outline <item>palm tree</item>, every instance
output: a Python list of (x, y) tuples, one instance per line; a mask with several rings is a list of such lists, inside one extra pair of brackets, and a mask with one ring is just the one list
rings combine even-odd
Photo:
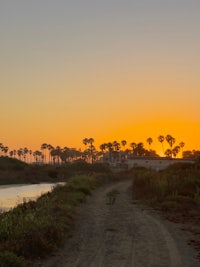
[(114, 151), (112, 153), (113, 158), (116, 162), (116, 160), (119, 161), (119, 157), (120, 143), (116, 141), (114, 141), (113, 140), (112, 145), (114, 149)]
[(32, 154), (33, 154), (32, 150), (28, 150), (30, 151), (28, 152), (30, 157), (29, 156), (29, 161), (31, 164), (32, 160)]
[(67, 147), (62, 148), (64, 149), (60, 149), (60, 151), (59, 156), (62, 162), (63, 163), (67, 163), (65, 162), (69, 161), (70, 155), (70, 149)]
[(17, 153), (16, 149), (14, 149), (13, 152), (13, 156), (16, 157)]
[(145, 156), (146, 152), (145, 154), (146, 150), (144, 148), (144, 144), (141, 142), (137, 144), (135, 149), (134, 152), (136, 155), (137, 156)]
[(5, 146), (2, 148), (2, 152), (3, 151), (5, 156), (6, 156), (9, 149), (7, 146)]
[(92, 146), (94, 142), (94, 140), (95, 139), (91, 138), (86, 139), (89, 141), (87, 141), (90, 146)]
[[(4, 147), (2, 143), (0, 143), (0, 151), (3, 151), (3, 147)], [(1, 154), (1, 153), (0, 152), (0, 154)]]
[(84, 138), (83, 141), (82, 141), (85, 146), (85, 150), (86, 149), (89, 139), (88, 138)]
[(82, 153), (82, 158), (84, 161), (89, 162), (90, 154), (90, 150), (89, 149), (85, 149)]
[(41, 151), (37, 150), (33, 152), (33, 155), (35, 159), (36, 164), (41, 162), (42, 160), (43, 162), (43, 155)]
[(168, 157), (172, 157), (172, 150), (171, 149), (167, 149), (165, 152), (165, 155)]
[(49, 152), (49, 163), (51, 163), (51, 152), (54, 148), (50, 143), (49, 145), (48, 143), (47, 148)]
[(127, 143), (127, 141), (125, 140), (123, 140), (122, 139), (121, 144), (125, 150), (125, 147)]
[(44, 161), (46, 164), (46, 150), (48, 147), (49, 146), (45, 143), (44, 142), (41, 146), (41, 150), (43, 151), (44, 149)]
[(133, 141), (130, 145), (130, 146), (132, 149), (132, 153), (134, 154), (135, 149), (137, 146), (138, 145), (134, 142)]
[(94, 157), (94, 153), (95, 147), (93, 146), (94, 140), (93, 138), (89, 138), (88, 137), (87, 142), (90, 146), (89, 150), (90, 149), (91, 164), (92, 162), (93, 164)]
[(148, 138), (146, 139), (148, 140), (146, 140), (149, 145), (149, 151), (151, 146), (151, 145), (153, 141), (154, 140), (150, 137)]
[(106, 148), (106, 143), (104, 143), (99, 146), (99, 147), (102, 153), (103, 154)]
[(115, 151), (119, 151), (120, 149), (120, 143), (116, 141), (113, 141), (112, 145), (113, 145)]
[(14, 155), (14, 151), (13, 150), (9, 152), (10, 157), (12, 158)]
[(23, 150), (24, 159), (25, 163), (27, 161), (26, 157), (29, 151), (28, 148), (25, 147)]
[(169, 144), (171, 149), (172, 149), (172, 145), (173, 146), (175, 142), (175, 138), (168, 134), (165, 138), (168, 143)]
[(163, 135), (159, 135), (158, 137), (158, 141), (162, 144), (163, 155), (164, 153), (164, 148), (163, 144), (164, 140), (165, 139)]
[(21, 160), (21, 158), (23, 155), (23, 149), (21, 148), (17, 150), (18, 159)]
[(172, 150), (172, 154), (176, 159), (176, 157), (180, 151), (180, 146), (175, 146)]
[(185, 143), (184, 142), (180, 142), (179, 145), (181, 149), (182, 155), (183, 157), (183, 148), (185, 145)]
[(106, 145), (108, 149), (109, 155), (109, 160), (111, 163), (112, 159), (113, 145), (113, 143), (109, 142), (110, 143), (106, 143), (108, 144)]
[[(60, 146), (56, 146), (56, 148), (54, 150), (54, 155), (57, 159), (57, 163), (60, 164), (60, 160), (61, 150)], [(51, 150), (51, 152), (52, 152), (52, 151)]]

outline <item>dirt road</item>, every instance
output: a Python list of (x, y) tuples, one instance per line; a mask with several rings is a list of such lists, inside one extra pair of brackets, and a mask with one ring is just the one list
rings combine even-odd
[[(65, 247), (47, 261), (34, 265), (45, 267), (140, 267), (195, 267), (200, 266), (200, 264), (195, 258), (195, 252), (187, 244), (188, 234), (180, 230), (177, 225), (162, 220), (156, 213), (145, 210), (133, 204), (130, 196), (127, 191), (131, 184), (130, 180), (119, 183), (102, 188), (96, 191), (93, 196), (89, 197), (87, 203), (80, 206), (76, 231)], [(116, 193), (116, 199), (114, 204), (109, 205), (109, 192), (114, 192), (114, 189)]]

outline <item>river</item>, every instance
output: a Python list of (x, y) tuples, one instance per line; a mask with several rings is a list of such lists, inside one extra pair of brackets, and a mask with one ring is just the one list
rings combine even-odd
[[(18, 184), (10, 185), (1, 185), (0, 188), (0, 210), (5, 211), (3, 210), (8, 210), (12, 208), (25, 201), (34, 200), (41, 196), (41, 195), (50, 191), (51, 191), (56, 184), (50, 183), (42, 183), (38, 184), (33, 184), (29, 185), (25, 184), (16, 185)], [(62, 184), (64, 183), (59, 183)]]

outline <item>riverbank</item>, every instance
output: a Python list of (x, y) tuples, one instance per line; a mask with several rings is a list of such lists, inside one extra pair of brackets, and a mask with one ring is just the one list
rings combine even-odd
[(66, 183), (62, 182), (64, 183), (49, 183), (29, 184), (16, 184), (4, 185), (0, 185), (0, 212), (3, 211), (7, 211), (13, 208), (22, 203), (27, 202), (33, 200), (35, 200), (43, 194), (52, 191), (53, 188), (57, 185), (63, 185)]
[[(19, 205), (11, 211), (4, 213), (0, 215), (0, 244), (1, 252), (0, 254), (1, 262), (5, 262), (4, 265), (9, 267), (9, 258), (15, 259), (16, 263), (20, 258), (21, 262), (20, 267), (26, 265), (29, 260), (34, 258), (43, 257), (56, 250), (62, 243), (64, 239), (71, 235), (71, 232), (73, 228), (73, 217), (75, 208), (79, 203), (84, 202), (87, 195), (91, 194), (91, 192), (97, 185), (96, 177), (91, 176), (76, 176), (67, 184), (69, 185), (55, 187), (51, 193), (48, 193), (42, 196), (36, 201), (32, 201), (25, 203)], [(9, 252), (9, 257), (7, 256), (7, 252)]]
[(110, 169), (106, 165), (99, 163), (90, 164), (80, 160), (76, 161), (72, 163), (68, 163), (61, 165), (45, 165), (28, 164), (18, 160), (14, 158), (5, 157), (1, 156), (0, 159), (0, 185), (17, 184), (28, 184), (45, 183), (47, 182), (52, 183), (61, 182), (65, 182), (69, 179), (75, 175), (79, 174), (104, 173), (111, 173)]

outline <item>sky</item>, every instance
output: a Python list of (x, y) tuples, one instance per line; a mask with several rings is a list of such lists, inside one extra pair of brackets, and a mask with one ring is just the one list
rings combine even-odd
[(35, 149), (40, 148), (41, 143), (64, 146), (81, 148), (83, 138), (93, 137), (97, 147), (104, 142), (127, 140), (128, 144), (132, 142), (145, 142), (148, 137), (153, 138), (152, 149), (161, 149), (157, 136), (170, 134), (176, 138), (176, 143), (185, 142), (185, 150), (200, 149), (200, 42), (200, 0), (194, 0), (83, 0), (16, 0), (0, 0), (0, 95), (1, 99), (0, 110), (1, 129), (0, 134), (0, 142), (11, 148), (27, 147)]

